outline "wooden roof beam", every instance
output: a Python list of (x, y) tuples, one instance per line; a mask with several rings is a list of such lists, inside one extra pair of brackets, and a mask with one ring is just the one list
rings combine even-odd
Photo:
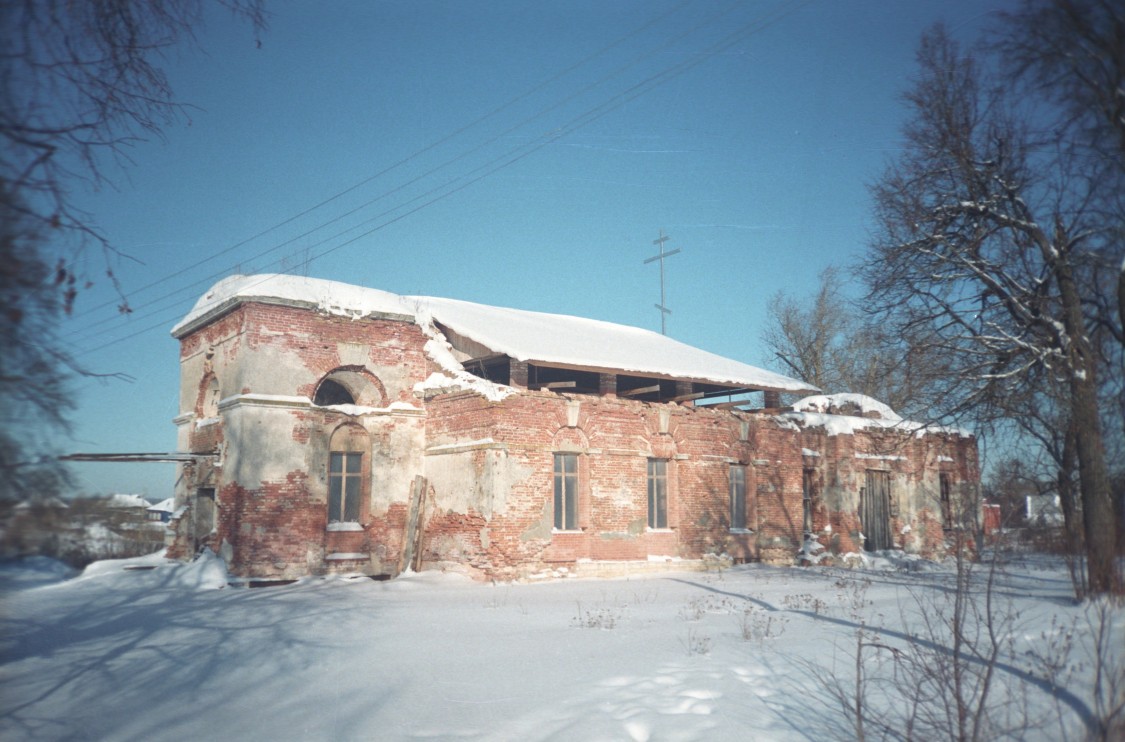
[(656, 393), (660, 391), (660, 384), (626, 390), (622, 390), (618, 389), (617, 396), (622, 397), (630, 397), (650, 393)]
[(544, 383), (538, 386), (538, 389), (544, 390), (564, 389), (562, 388), (571, 389), (577, 387), (577, 381), (556, 381), (554, 382)]
[(753, 404), (748, 400), (734, 400), (736, 401), (731, 401), (712, 404), (699, 405), (700, 408), (705, 409), (731, 409)]

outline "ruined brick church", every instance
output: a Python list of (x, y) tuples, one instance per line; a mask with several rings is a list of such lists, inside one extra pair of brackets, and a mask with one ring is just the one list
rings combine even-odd
[[(406, 569), (455, 569), (496, 579), (593, 572), (611, 566), (710, 560), (796, 562), (892, 548), (934, 557), (945, 550), (952, 530), (979, 511), (977, 441), (963, 431), (903, 421), (887, 407), (860, 395), (823, 396), (803, 382), (699, 350), (653, 332), (604, 322), (427, 297), (410, 297), (318, 279), (271, 274), (228, 277), (211, 288), (172, 332), (182, 346), (178, 451), (188, 454), (179, 466), (170, 556), (188, 557), (207, 546), (225, 558), (230, 574), (247, 581), (271, 581), (339, 571), (390, 577)], [(780, 395), (803, 399), (783, 408)]]

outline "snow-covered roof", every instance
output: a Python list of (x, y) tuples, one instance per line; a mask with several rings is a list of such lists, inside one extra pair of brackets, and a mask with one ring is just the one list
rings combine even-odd
[(141, 495), (133, 494), (113, 494), (108, 499), (108, 503), (109, 507), (120, 508), (127, 508), (140, 507), (147, 508), (152, 504)]
[(175, 505), (174, 498), (168, 498), (158, 503), (147, 508), (148, 511), (155, 512), (165, 512), (172, 513), (175, 509)]
[(357, 318), (374, 314), (413, 316), (413, 312), (406, 304), (401, 296), (387, 292), (327, 280), (281, 274), (259, 274), (255, 275), (235, 275), (220, 280), (199, 298), (190, 312), (172, 328), (171, 334), (178, 338), (211, 321), (241, 303), (258, 300), (269, 303), (284, 303), (317, 309), (322, 312)]
[(284, 303), (357, 318), (374, 314), (410, 317), (420, 324), (428, 324), (431, 320), (495, 352), (521, 361), (685, 379), (731, 386), (791, 392), (819, 391), (806, 383), (690, 346), (649, 330), (585, 318), (490, 306), (457, 300), (420, 296), (404, 296), (327, 280), (279, 274), (228, 277), (213, 286), (171, 333), (179, 338), (204, 325), (243, 302)]
[(496, 307), (455, 300), (427, 297), (414, 297), (421, 307), (429, 311), (437, 322), (493, 351), (524, 361), (646, 374), (659, 374), (671, 377), (786, 391), (807, 391), (813, 387), (794, 379), (698, 349), (649, 330), (579, 317)]

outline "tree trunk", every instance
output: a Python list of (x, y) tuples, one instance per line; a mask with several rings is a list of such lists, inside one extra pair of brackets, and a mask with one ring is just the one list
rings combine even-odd
[(1079, 519), (1079, 505), (1074, 488), (1073, 476), (1075, 468), (1075, 441), (1076, 437), (1074, 425), (1070, 421), (1065, 434), (1057, 481), (1060, 503), (1064, 519), (1064, 530), (1066, 542), (1066, 561), (1077, 599), (1082, 600), (1087, 592), (1086, 572), (1081, 562), (1083, 547), (1082, 531), (1083, 527)]
[(1079, 477), (1083, 508), (1090, 591), (1096, 594), (1119, 592), (1121, 586), (1115, 563), (1116, 525), (1105, 465), (1096, 396), (1091, 381), (1075, 379), (1072, 383), (1072, 408), (1077, 429), (1076, 450), (1079, 463)]
[[(1122, 588), (1115, 564), (1116, 526), (1105, 460), (1098, 405), (1095, 361), (1085, 329), (1080, 296), (1066, 253), (1054, 256), (1053, 269), (1059, 288), (1063, 312), (1063, 321), (1068, 341), (1067, 353), (1068, 359), (1071, 418), (1074, 428), (1086, 545), (1089, 591), (1094, 594), (1116, 593)], [(1066, 244), (1062, 239), (1055, 244)]]
[[(1118, 277), (1117, 292), (1118, 312), (1122, 330), (1125, 332), (1125, 260), (1123, 260), (1120, 272)], [(1125, 131), (1122, 135), (1125, 136)]]

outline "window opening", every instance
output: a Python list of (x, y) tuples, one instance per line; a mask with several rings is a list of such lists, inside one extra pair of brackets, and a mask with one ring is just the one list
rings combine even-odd
[(730, 470), (730, 528), (743, 530), (748, 529), (746, 507), (746, 476), (745, 467), (738, 465), (731, 465)]
[(315, 394), (314, 403), (319, 406), (326, 406), (344, 404), (355, 404), (354, 398), (349, 390), (339, 383), (330, 379), (325, 379), (319, 386)]
[(953, 528), (954, 524), (950, 477), (947, 473), (941, 472), (939, 476), (940, 503), (944, 528), (949, 529)]
[(648, 528), (663, 529), (668, 527), (667, 512), (667, 461), (662, 459), (648, 459), (647, 473)]
[(573, 454), (556, 453), (554, 457), (554, 528), (558, 530), (578, 530), (578, 507), (577, 503), (578, 495), (578, 456)]
[(803, 471), (803, 481), (802, 485), (803, 499), (803, 529), (805, 533), (811, 533), (814, 531), (813, 524), (813, 509), (815, 494), (815, 469), (805, 468)]
[(358, 522), (362, 471), (362, 453), (330, 452), (329, 476), (328, 519), (329, 523), (340, 522)]

